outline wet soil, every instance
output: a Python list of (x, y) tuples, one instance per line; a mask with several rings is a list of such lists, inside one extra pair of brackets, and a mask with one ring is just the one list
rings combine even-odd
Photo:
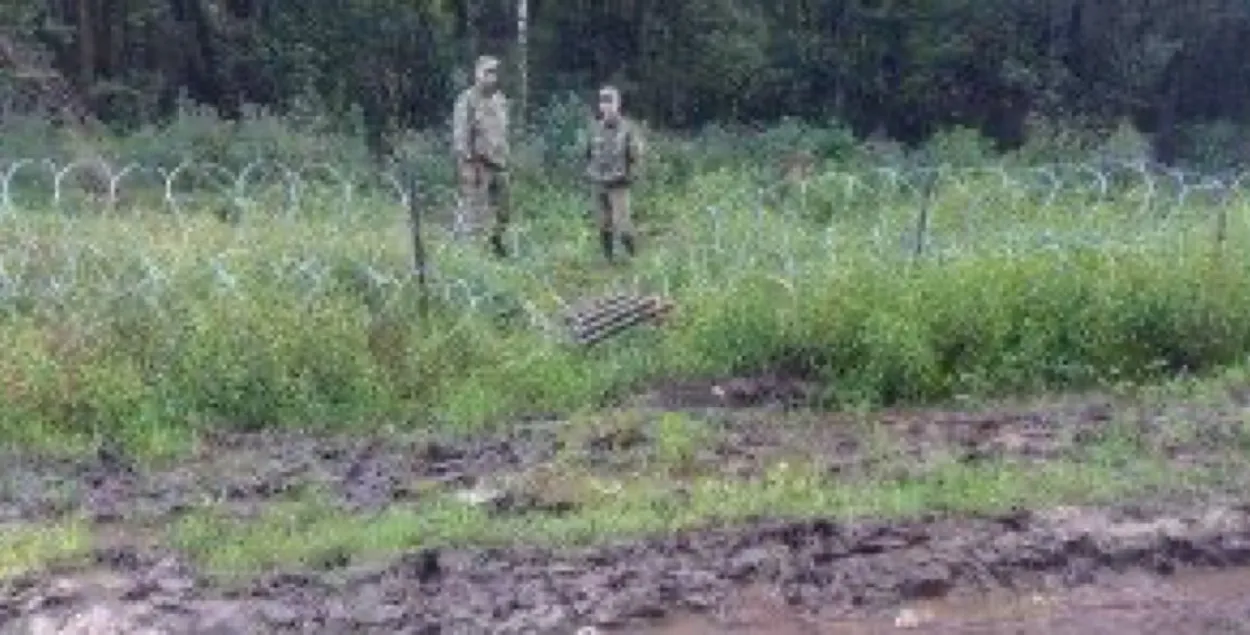
[[(944, 625), (971, 633), (990, 624), (1089, 632), (1142, 620), (1203, 632), (1250, 618), (1250, 595), (1243, 593), (1248, 568), (1231, 575), (1210, 594), (1195, 572), (1250, 567), (1250, 504), (1210, 503), (1146, 510), (1107, 511), (1076, 509), (975, 518), (938, 517), (902, 522), (763, 522), (585, 549), (447, 549), (410, 553), (389, 564), (331, 575), (272, 574), (230, 591), (213, 587), (173, 556), (122, 550), (98, 553), (95, 571), (24, 576), (0, 586), (0, 624), (64, 628), (100, 620), (129, 632), (203, 633), (258, 632), (572, 633), (585, 626), (620, 633), (713, 632), (675, 619), (692, 615), (717, 632), (759, 632), (760, 609), (776, 613), (768, 620), (795, 633), (849, 632), (850, 627)], [(1037, 604), (1023, 610), (974, 598), (987, 592), (1024, 594)], [(982, 612), (956, 610), (960, 602), (979, 604)]]
[[(87, 457), (55, 460), (17, 453), (0, 456), (0, 523), (34, 523), (68, 513), (82, 514), (116, 539), (95, 550), (89, 562), (27, 574), (0, 583), (0, 633), (250, 633), (255, 632), (570, 633), (587, 626), (604, 633), (852, 633), (918, 629), (924, 632), (1250, 632), (1250, 497), (1209, 492), (1113, 509), (1022, 510), (999, 516), (938, 515), (905, 521), (799, 522), (771, 520), (577, 549), (524, 547), (430, 550), (398, 556), (389, 563), (345, 566), (334, 571), (269, 573), (235, 587), (220, 586), (180, 554), (124, 538), (136, 522), (166, 522), (206, 502), (245, 513), (313, 488), (347, 509), (376, 509), (446, 490), (465, 490), (497, 477), (572, 458), (593, 470), (644, 471), (655, 463), (657, 447), (692, 436), (698, 443), (690, 470), (729, 476), (751, 476), (777, 460), (805, 460), (847, 479), (899, 456), (915, 471), (942, 460), (977, 461), (1000, 456), (1039, 462), (1064, 457), (1117, 430), (1164, 452), (1178, 468), (1228, 461), (1228, 450), (1247, 447), (1245, 401), (1238, 390), (1186, 402), (1142, 403), (1092, 396), (1012, 407), (889, 411), (862, 416), (785, 413), (797, 388), (770, 378), (753, 395), (750, 381), (689, 384), (650, 394), (591, 425), (531, 422), (498, 434), (470, 437), (316, 435), (295, 431), (215, 435), (191, 457), (165, 467), (145, 467), (112, 449)], [(683, 413), (678, 433), (664, 417)]]
[(1126, 633), (1211, 634), (1229, 635), (1250, 633), (1250, 568), (1225, 571), (1182, 573), (1169, 577), (1138, 573), (1109, 576), (1101, 583), (1068, 590), (1017, 593), (1000, 591), (973, 598), (952, 598), (914, 602), (882, 616), (822, 620), (794, 612), (777, 594), (761, 588), (749, 588), (735, 594), (735, 625), (727, 631), (724, 623), (697, 615), (676, 616), (639, 632), (648, 635), (714, 635), (726, 632), (757, 635), (861, 635), (915, 632), (972, 635), (996, 635), (1002, 633), (1033, 635), (1092, 633), (1115, 635)]
[[(778, 378), (676, 384), (638, 398), (625, 409), (606, 412), (592, 423), (544, 421), (522, 423), (492, 434), (460, 435), (405, 433), (335, 435), (295, 430), (220, 432), (207, 436), (193, 454), (166, 466), (143, 466), (115, 449), (103, 448), (89, 456), (56, 459), (0, 449), (0, 523), (46, 519), (73, 513), (98, 523), (164, 518), (207, 504), (248, 514), (269, 502), (318, 494), (349, 510), (374, 510), (396, 503), (414, 502), (436, 491), (465, 490), (557, 464), (612, 476), (653, 471), (664, 445), (687, 444), (694, 448), (682, 467), (687, 474), (751, 478), (780, 460), (808, 464), (847, 479), (891, 463), (919, 473), (942, 461), (974, 462), (1000, 458), (1038, 462), (1076, 456), (1082, 449), (1110, 434), (1127, 435), (1167, 455), (1178, 467), (1191, 467), (1225, 459), (1224, 450), (1250, 447), (1249, 407), (1235, 390), (1200, 403), (1141, 404), (1097, 396), (1053, 400), (1011, 407), (893, 410), (860, 415), (807, 413), (785, 409), (786, 396), (796, 391)], [(665, 415), (682, 414), (678, 430), (665, 429)], [(760, 393), (743, 404), (728, 393)]]

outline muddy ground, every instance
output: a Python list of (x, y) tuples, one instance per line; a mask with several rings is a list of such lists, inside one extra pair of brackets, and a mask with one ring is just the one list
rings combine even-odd
[[(15, 453), (0, 456), (0, 527), (38, 524), (71, 512), (89, 518), (103, 537), (87, 559), (19, 575), (0, 583), (0, 633), (265, 633), (270, 632), (493, 633), (846, 633), (911, 631), (966, 633), (1250, 633), (1250, 495), (1235, 467), (1249, 456), (1244, 391), (1232, 389), (1198, 399), (1142, 401), (1089, 396), (1018, 405), (881, 412), (863, 416), (783, 414), (781, 403), (803, 387), (775, 379), (679, 385), (640, 397), (597, 423), (539, 422), (515, 426), (510, 432), (466, 437), (351, 438), (290, 432), (218, 435), (175, 465), (149, 467), (107, 448), (90, 457), (54, 460)], [(663, 412), (684, 411), (698, 445), (683, 470), (747, 479), (779, 460), (804, 461), (847, 480), (886, 463), (919, 473), (939, 461), (976, 462), (998, 457), (1040, 462), (1063, 458), (1116, 429), (1160, 450), (1177, 470), (1198, 465), (1230, 470), (1221, 487), (1127, 500), (1114, 507), (1025, 510), (986, 516), (938, 514), (908, 520), (792, 521), (762, 518), (743, 524), (579, 548), (500, 547), (423, 550), (382, 562), (348, 563), (322, 570), (268, 572), (228, 586), (134, 527), (160, 525), (208, 502), (245, 515), (311, 487), (346, 509), (366, 511), (419, 500), (434, 491), (486, 491), (514, 475), (569, 459), (607, 474), (649, 469), (655, 456)], [(541, 501), (496, 489), (509, 503), (500, 513), (517, 513)]]

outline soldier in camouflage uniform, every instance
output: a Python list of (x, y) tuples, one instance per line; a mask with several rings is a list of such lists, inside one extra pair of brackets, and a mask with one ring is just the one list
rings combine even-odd
[(457, 174), (462, 212), (467, 207), (469, 224), (475, 229), (483, 222), (486, 208), (493, 210), (494, 219), (489, 242), (498, 256), (507, 255), (502, 239), (510, 217), (508, 166), (509, 155), (507, 99), (499, 89), (497, 76), (498, 60), (491, 56), (482, 56), (476, 61), (474, 85), (464, 90), (455, 101), (453, 116), (453, 148), (457, 165)]
[(590, 124), (586, 149), (587, 175), (592, 185), (593, 203), (600, 222), (600, 234), (603, 253), (609, 261), (613, 261), (615, 237), (619, 237), (628, 255), (635, 255), (635, 237), (630, 208), (630, 186), (635, 182), (642, 153), (642, 144), (636, 125), (621, 113), (621, 96), (619, 90), (611, 86), (604, 86), (598, 93), (598, 115)]

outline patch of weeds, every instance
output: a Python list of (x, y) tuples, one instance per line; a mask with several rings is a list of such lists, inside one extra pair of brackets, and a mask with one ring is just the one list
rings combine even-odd
[(0, 579), (5, 579), (45, 567), (51, 564), (77, 558), (86, 554), (91, 545), (90, 533), (85, 524), (75, 520), (52, 524), (0, 524)]
[(872, 470), (879, 466), (899, 465), (905, 461), (905, 443), (897, 437), (897, 431), (891, 427), (883, 424), (879, 421), (865, 416), (857, 418), (854, 427), (856, 431), (855, 438), (862, 443), (861, 454), (863, 463), (867, 469)]
[(125, 430), (125, 436), (118, 440), (121, 447), (144, 466), (155, 467), (168, 466), (191, 455), (199, 442), (200, 431), (193, 427), (174, 426), (162, 415), (151, 413), (137, 418)]
[(596, 505), (619, 492), (621, 479), (597, 474), (587, 467), (558, 462), (548, 462), (500, 479), (499, 486), (502, 498), (496, 504), (497, 509), (513, 514), (523, 514), (537, 510), (555, 514), (565, 514)]
[(246, 519), (207, 509), (194, 512), (182, 518), (169, 529), (169, 540), (172, 546), (184, 551), (204, 564), (214, 573), (227, 579), (241, 578), (261, 571), (291, 567), (315, 569), (333, 569), (364, 559), (387, 556), (403, 551), (446, 542), (452, 537), (471, 537), (490, 524), (481, 509), (447, 500), (434, 504), (423, 505), (419, 511), (408, 508), (396, 507), (368, 516), (352, 514), (315, 501), (296, 501), (274, 504), (256, 518)]
[(1154, 452), (1168, 455), (1200, 447), (1204, 435), (1221, 436), (1222, 423), (1218, 421), (1200, 422), (1185, 413), (1164, 413), (1157, 421), (1146, 424), (1155, 430), (1148, 435), (1152, 437), (1148, 442)]
[(707, 447), (712, 437), (712, 432), (706, 422), (700, 421), (684, 413), (676, 412), (665, 412), (655, 421), (654, 445), (655, 457), (661, 467), (681, 472), (688, 472), (693, 469), (701, 449)]
[(82, 456), (90, 452), (94, 443), (82, 435), (67, 434), (54, 423), (28, 418), (21, 414), (6, 416), (0, 412), (0, 450), (56, 458), (74, 458)]
[(589, 455), (606, 455), (626, 461), (630, 453), (646, 444), (649, 438), (646, 415), (636, 410), (619, 410), (588, 415), (580, 415), (570, 419), (563, 429), (562, 439), (563, 445), (562, 453), (571, 460), (585, 461)]
[(1139, 460), (1146, 455), (1154, 456), (1154, 444), (1140, 422), (1133, 421), (1123, 418), (1117, 418), (1102, 429), (1096, 439), (1084, 448), (1077, 448), (1077, 454), (1096, 464), (1111, 468), (1122, 467)]

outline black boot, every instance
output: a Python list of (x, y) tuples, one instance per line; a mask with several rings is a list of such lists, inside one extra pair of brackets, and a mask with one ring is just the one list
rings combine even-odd
[(612, 232), (608, 231), (601, 231), (600, 233), (601, 245), (602, 251), (606, 259), (611, 263), (614, 259), (614, 237)]
[(631, 258), (635, 256), (636, 251), (634, 237), (630, 234), (624, 234), (621, 239), (626, 252)]
[(507, 256), (507, 251), (503, 243), (502, 235), (493, 235), (490, 239), (490, 244), (492, 248), (493, 252), (496, 257), (503, 258)]

